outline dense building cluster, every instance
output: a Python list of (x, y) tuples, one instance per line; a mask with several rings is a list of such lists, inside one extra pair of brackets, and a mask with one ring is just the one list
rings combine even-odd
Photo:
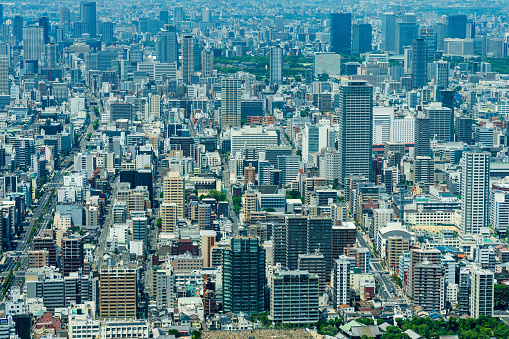
[[(67, 2), (48, 4), (31, 2), (0, 4), (0, 290), (0, 338), (73, 339), (208, 337), (237, 337), (223, 332), (249, 330), (253, 337), (320, 337), (327, 334), (342, 338), (423, 338), (431, 334), (393, 328), (398, 319), (426, 318), (434, 320), (497, 317), (507, 322), (509, 298), (509, 128), (509, 23), (506, 5), (472, 3), (454, 11), (429, 4), (345, 3), (225, 3), (191, 2), (185, 3)], [(485, 323), (493, 337), (504, 338), (505, 327)]]

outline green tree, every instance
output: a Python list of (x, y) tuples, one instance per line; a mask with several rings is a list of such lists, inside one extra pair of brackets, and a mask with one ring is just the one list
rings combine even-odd
[(496, 310), (504, 309), (508, 306), (509, 302), (509, 287), (503, 284), (495, 284), (494, 289), (494, 306)]
[(168, 335), (176, 335), (174, 336), (179, 337), (179, 331), (175, 329), (170, 329), (169, 328)]
[(382, 335), (381, 339), (410, 339), (410, 338), (407, 334), (402, 332), (401, 329), (395, 326), (388, 326), (386, 332)]
[(374, 325), (374, 321), (373, 318), (360, 318), (356, 319), (356, 321), (362, 324), (367, 325)]
[(318, 81), (323, 82), (328, 81), (330, 77), (329, 76), (329, 75), (325, 73), (321, 73), (323, 74), (318, 75)]
[(336, 335), (339, 331), (335, 326), (331, 325), (324, 325), (320, 330), (320, 334), (324, 335), (328, 335), (332, 336)]

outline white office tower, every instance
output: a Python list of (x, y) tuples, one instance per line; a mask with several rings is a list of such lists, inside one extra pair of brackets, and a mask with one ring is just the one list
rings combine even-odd
[(270, 83), (280, 85), (283, 81), (282, 71), (283, 65), (283, 57), (282, 48), (278, 46), (274, 46), (270, 48)]
[(0, 55), (0, 94), (3, 95), (10, 95), (9, 71), (9, 60), (8, 56), (4, 55)]
[(173, 308), (173, 302), (174, 296), (173, 292), (174, 288), (174, 276), (172, 266), (167, 264), (168, 268), (162, 269), (157, 270), (156, 275), (156, 303), (158, 309), (169, 308)]
[(23, 28), (23, 60), (37, 60), (42, 61), (44, 51), (44, 47), (43, 26), (30, 26)]
[(490, 270), (475, 268), (471, 271), (470, 294), (470, 316), (473, 318), (478, 318), (482, 315), (490, 317), (493, 317), (494, 299), (494, 273)]
[(334, 260), (333, 267), (333, 304), (336, 309), (341, 305), (345, 304), (349, 304), (350, 282), (350, 269), (351, 261), (348, 257), (344, 255), (340, 255), (338, 259)]
[(373, 144), (382, 144), (386, 142), (391, 141), (391, 125), (394, 118), (394, 107), (373, 107)]
[(489, 185), (490, 155), (488, 152), (465, 152), (461, 161), (461, 211), (462, 221), (461, 219), (462, 231), (465, 234), (476, 234), (480, 233), (481, 229), (488, 226), (489, 200)]
[(509, 192), (496, 189), (492, 189), (491, 195), (491, 199), (490, 220), (491, 224), (497, 231), (502, 230), (509, 228)]
[(392, 120), (391, 127), (391, 132), (390, 141), (408, 143), (414, 143), (415, 139), (415, 118), (409, 116), (404, 118), (396, 119)]
[(434, 76), (435, 84), (440, 88), (447, 88), (449, 84), (449, 72), (450, 66), (448, 62), (446, 61), (440, 60), (442, 61), (436, 61), (434, 62), (435, 66), (435, 72)]

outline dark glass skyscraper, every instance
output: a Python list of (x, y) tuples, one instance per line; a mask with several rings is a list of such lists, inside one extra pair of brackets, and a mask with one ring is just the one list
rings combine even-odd
[(80, 6), (80, 13), (81, 21), (87, 24), (87, 29), (91, 39), (96, 37), (96, 2), (90, 2), (82, 2)]
[(448, 37), (451, 38), (455, 38), (464, 39), (466, 38), (467, 26), (467, 16), (462, 14), (454, 14), (447, 17), (448, 33)]
[(47, 16), (43, 16), (39, 18), (39, 26), (43, 27), (43, 34), (44, 44), (49, 44), (50, 40), (49, 36), (50, 26), (49, 18)]
[(13, 34), (16, 38), (16, 42), (20, 43), (23, 39), (23, 18), (20, 16), (18, 15), (14, 17), (13, 22)]
[(352, 45), (352, 54), (356, 55), (359, 54), (371, 51), (373, 46), (371, 45), (372, 39), (372, 28), (371, 24), (353, 24)]
[(331, 42), (332, 52), (338, 53), (351, 54), (351, 13), (331, 13)]
[(223, 311), (236, 313), (243, 312), (250, 314), (257, 313), (264, 311), (265, 264), (266, 259), (265, 254), (265, 250), (261, 247), (257, 238), (249, 237), (238, 237), (232, 239), (230, 246), (224, 250), (223, 257)]
[(414, 39), (412, 43), (412, 88), (421, 88), (427, 84), (427, 55), (426, 44), (424, 39)]
[(430, 139), (431, 141), (430, 132), (430, 118), (422, 114), (415, 118), (415, 140), (414, 153), (415, 157), (420, 156), (430, 156)]
[(156, 46), (157, 60), (163, 63), (173, 63), (177, 62), (178, 56), (177, 36), (175, 26), (171, 25), (167, 25), (164, 30), (161, 30), (158, 34)]
[(382, 16), (382, 50), (386, 52), (391, 52), (395, 53), (397, 49), (396, 44), (397, 41), (396, 36), (396, 18), (394, 13), (390, 12), (391, 13), (384, 13)]

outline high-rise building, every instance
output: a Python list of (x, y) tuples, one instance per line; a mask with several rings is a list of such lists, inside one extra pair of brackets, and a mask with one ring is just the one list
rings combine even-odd
[(88, 2), (82, 2), (80, 5), (80, 16), (81, 22), (86, 23), (87, 31), (91, 38), (96, 38), (96, 1), (90, 1)]
[(372, 49), (372, 28), (371, 24), (354, 24), (352, 32), (352, 54), (357, 55), (367, 52), (370, 52)]
[(156, 292), (155, 290), (156, 298), (156, 304), (158, 309), (173, 308), (174, 296), (174, 273), (171, 265), (168, 265), (166, 268), (157, 270), (156, 273)]
[(477, 152), (465, 152), (461, 160), (461, 197), (462, 233), (467, 234), (478, 234), (483, 227), (488, 227), (489, 215), (489, 197), (490, 165), (490, 154), (486, 152)]
[(67, 7), (61, 7), (60, 10), (60, 21), (59, 21), (61, 26), (69, 25), (70, 23), (70, 9)]
[(287, 323), (302, 324), (313, 323), (319, 319), (319, 277), (306, 271), (281, 271), (276, 273), (271, 282), (270, 314), (272, 319), (275, 323)]
[(403, 53), (404, 47), (412, 46), (412, 41), (418, 37), (418, 27), (415, 21), (415, 15), (413, 16), (413, 20), (411, 15), (404, 15), (406, 19), (402, 22), (398, 22), (396, 26), (396, 47), (397, 49), (396, 54)]
[(169, 17), (169, 13), (168, 10), (161, 10), (159, 13), (159, 19), (163, 24), (164, 25), (168, 24)]
[(195, 49), (198, 46), (195, 46), (195, 40), (194, 36), (190, 35), (184, 35), (182, 42), (182, 70), (183, 82), (188, 85), (192, 84), (192, 77), (194, 73)]
[(262, 312), (264, 308), (265, 268), (265, 249), (260, 245), (258, 238), (244, 237), (236, 237), (231, 240), (230, 247), (224, 249), (223, 256), (223, 312), (242, 312), (250, 314)]
[(5, 55), (0, 55), (0, 94), (3, 95), (9, 95), (10, 93), (9, 72), (9, 57)]
[(434, 175), (434, 161), (431, 157), (417, 156), (416, 155), (414, 163), (414, 184), (423, 184), (428, 186), (433, 184), (435, 182)]
[(49, 31), (50, 33), (50, 24), (49, 19), (47, 16), (43, 16), (39, 18), (39, 26), (43, 28), (43, 36), (44, 44), (49, 44), (50, 42)]
[(394, 13), (391, 12), (382, 14), (382, 50), (386, 52), (393, 53), (397, 53), (396, 41), (396, 17)]
[(183, 21), (184, 21), (185, 17), (184, 8), (181, 6), (176, 6), (175, 5), (174, 10), (173, 22), (176, 27), (180, 29), (180, 26)]
[(79, 236), (71, 236), (62, 238), (62, 255), (61, 253), (62, 260), (62, 274), (64, 277), (69, 276), (70, 273), (77, 272), (83, 267), (84, 252), (83, 251), (83, 239)]
[(32, 155), (35, 154), (35, 144), (33, 138), (25, 138), (17, 137), (14, 142), (15, 158), (15, 164), (17, 168), (23, 167), (29, 169), (32, 165)]
[(286, 232), (285, 237), (285, 243), (284, 245), (286, 249), (286, 267), (290, 270), (296, 270), (298, 267), (298, 259), (300, 254), (308, 254), (308, 243), (307, 236), (308, 230), (307, 217), (300, 215), (288, 215), (285, 219)]
[(220, 117), (221, 125), (221, 129), (225, 130), (229, 127), (240, 127), (241, 123), (241, 84), (240, 80), (232, 77), (228, 77), (221, 80), (221, 113)]
[(99, 304), (99, 311), (100, 317), (104, 319), (108, 318), (127, 319), (136, 319), (137, 299), (137, 269), (134, 267), (122, 266), (118, 265), (116, 266), (102, 266), (99, 277), (100, 281)]
[(448, 87), (449, 83), (449, 76), (450, 66), (448, 62), (447, 61), (439, 60), (441, 61), (436, 61), (434, 62), (435, 66), (435, 72), (434, 77), (435, 83), (438, 87), (442, 89), (446, 89)]
[(332, 257), (334, 260), (344, 253), (344, 249), (349, 245), (352, 245), (356, 243), (357, 229), (353, 222), (348, 222), (341, 225), (336, 225), (332, 227)]
[(351, 13), (331, 13), (331, 46), (332, 52), (338, 53), (351, 54)]
[(163, 63), (176, 63), (178, 60), (178, 46), (176, 30), (175, 26), (171, 25), (166, 25), (164, 30), (159, 31), (157, 38), (156, 44), (156, 48), (157, 60)]
[(424, 107), (424, 112), (429, 118), (429, 128), (430, 138), (439, 142), (448, 142), (453, 141), (454, 131), (454, 115), (450, 108), (443, 107), (441, 103), (432, 103), (428, 106)]
[(212, 267), (212, 263), (211, 252), (212, 248), (215, 244), (216, 238), (217, 235), (215, 231), (209, 230), (200, 230), (200, 249), (201, 255), (203, 259), (203, 267), (206, 268)]
[(283, 80), (282, 72), (283, 64), (283, 55), (282, 48), (278, 46), (272, 46), (270, 49), (270, 83), (278, 85), (282, 84)]
[(12, 31), (13, 29), (13, 34), (16, 38), (16, 42), (19, 43), (22, 41), (23, 41), (23, 19), (20, 15), (16, 15), (13, 19), (13, 26)]
[(469, 145), (473, 144), (473, 137), (472, 119), (470, 116), (462, 115), (463, 116), (456, 117), (455, 126), (455, 131), (456, 141), (459, 141), (464, 142)]
[(307, 224), (307, 253), (313, 253), (318, 249), (324, 257), (326, 262), (326, 271), (330, 273), (332, 266), (332, 219), (327, 217), (317, 216), (309, 216)]
[(299, 173), (299, 168), (300, 156), (294, 155), (287, 156), (277, 156), (278, 163), (277, 167), (281, 172), (281, 184), (284, 186), (289, 184), (296, 179)]
[(204, 49), (202, 52), (201, 57), (202, 71), (202, 78), (206, 79), (207, 78), (211, 77), (213, 74), (214, 68), (213, 70), (214, 60), (214, 55), (212, 50), (210, 49)]
[(452, 14), (447, 17), (447, 21), (448, 37), (450, 38), (465, 39), (467, 34), (467, 16), (463, 14)]
[(423, 262), (416, 264), (413, 268), (413, 294), (414, 304), (420, 307), (427, 312), (444, 310), (445, 304), (445, 294), (444, 269), (442, 265), (432, 263), (425, 258)]
[(164, 201), (161, 205), (161, 216), (162, 222), (161, 227), (163, 232), (174, 232), (177, 226), (179, 218), (178, 215), (180, 210), (177, 203), (164, 203)]
[(146, 247), (147, 243), (147, 236), (148, 218), (146, 217), (136, 217), (132, 218), (132, 227), (131, 232), (133, 241), (143, 241), (143, 242)]
[(414, 152), (414, 156), (430, 156), (431, 154), (430, 142), (431, 140), (429, 125), (430, 125), (430, 118), (420, 113), (415, 119), (415, 137)]
[(439, 250), (432, 248), (410, 248), (410, 262), (408, 270), (407, 295), (413, 299), (414, 293), (414, 273), (416, 265), (423, 263), (424, 261), (428, 261), (432, 264), (441, 264), (441, 253)]
[(163, 179), (163, 203), (175, 203), (177, 206), (177, 213), (176, 217), (180, 219), (184, 217), (184, 188), (185, 182), (183, 177), (177, 172), (169, 172)]
[(326, 283), (330, 278), (330, 271), (326, 271), (326, 261), (323, 255), (318, 249), (312, 254), (299, 254), (298, 259), (298, 271), (308, 271), (309, 273), (317, 275), (319, 279), (319, 293), (321, 294), (325, 292)]
[(350, 270), (352, 265), (352, 261), (347, 257), (345, 255), (341, 255), (338, 259), (334, 260), (333, 267), (332, 279), (333, 283), (332, 296), (333, 294), (332, 301), (333, 306), (336, 310), (341, 305), (350, 303)]
[(458, 313), (461, 317), (461, 315), (469, 315), (470, 309), (470, 297), (471, 273), (468, 268), (462, 267), (459, 272), (458, 296)]
[(23, 56), (24, 60), (36, 60), (43, 61), (44, 43), (44, 36), (43, 38), (44, 31), (43, 27), (37, 26), (29, 26), (27, 27), (23, 27)]
[(412, 88), (421, 88), (427, 84), (427, 57), (426, 44), (424, 40), (419, 38), (412, 41)]
[(482, 316), (492, 317), (494, 308), (494, 271), (486, 269), (475, 268), (471, 270), (470, 299), (470, 316), (477, 319)]
[(102, 42), (106, 45), (109, 45), (113, 43), (114, 39), (114, 23), (112, 22), (103, 22), (102, 25), (102, 34), (101, 38)]
[(364, 81), (348, 81), (347, 85), (340, 86), (339, 97), (339, 117), (340, 123), (338, 148), (341, 154), (342, 161), (341, 176), (340, 183), (344, 184), (344, 180), (351, 176), (361, 175), (367, 178), (371, 178), (372, 174), (371, 168), (372, 160), (372, 133), (373, 111), (373, 87), (369, 85)]

